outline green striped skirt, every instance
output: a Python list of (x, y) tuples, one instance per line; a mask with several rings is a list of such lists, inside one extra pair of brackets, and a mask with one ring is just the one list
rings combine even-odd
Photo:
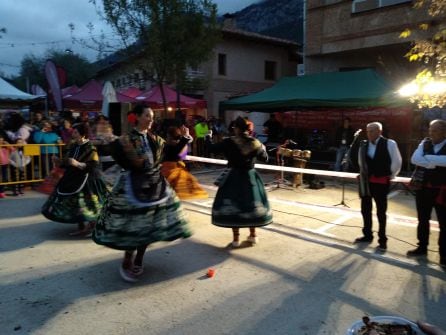
[(128, 195), (128, 187), (129, 179), (122, 173), (114, 187), (114, 188), (103, 209), (93, 232), (93, 240), (98, 244), (120, 250), (132, 250), (159, 241), (172, 241), (181, 238), (188, 238), (191, 234), (188, 225), (183, 213), (179, 199), (169, 185), (168, 187), (167, 196), (162, 202), (158, 201), (154, 204), (147, 203), (146, 205), (137, 204), (132, 201), (132, 197)]

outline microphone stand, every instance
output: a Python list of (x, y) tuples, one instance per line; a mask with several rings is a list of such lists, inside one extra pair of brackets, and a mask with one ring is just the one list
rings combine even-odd
[[(351, 151), (353, 146), (356, 142), (359, 137), (360, 132), (361, 133), (362, 129), (359, 129), (355, 132), (353, 140), (344, 156), (344, 157), (341, 163), (342, 169), (345, 173), (348, 168), (347, 169), (348, 162), (350, 159)], [(342, 190), (341, 195), (341, 199), (340, 203), (333, 205), (336, 206), (342, 206), (350, 208), (345, 202), (345, 178), (342, 178), (341, 184)]]
[(343, 205), (342, 206), (350, 208), (351, 207), (346, 204), (344, 199), (345, 195), (345, 181), (343, 177), (341, 183), (342, 191), (341, 202), (334, 205), (335, 206), (339, 206)]

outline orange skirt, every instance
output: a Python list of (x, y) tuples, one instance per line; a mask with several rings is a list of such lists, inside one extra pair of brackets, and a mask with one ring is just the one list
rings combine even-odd
[(185, 164), (181, 161), (177, 162), (167, 161), (162, 163), (161, 172), (175, 191), (178, 196), (181, 200), (196, 199), (201, 199), (208, 198), (208, 194), (199, 184), (197, 179), (190, 173), (186, 169)]

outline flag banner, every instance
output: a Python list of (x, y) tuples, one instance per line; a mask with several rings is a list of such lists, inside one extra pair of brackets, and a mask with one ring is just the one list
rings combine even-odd
[(54, 101), (57, 111), (62, 111), (63, 109), (62, 102), (61, 87), (60, 89), (59, 77), (57, 69), (55, 65), (51, 60), (47, 60), (47, 61), (45, 65), (45, 73)]

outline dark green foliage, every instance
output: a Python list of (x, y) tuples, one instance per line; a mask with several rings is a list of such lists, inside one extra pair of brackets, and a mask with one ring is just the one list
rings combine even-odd
[(38, 57), (32, 54), (25, 55), (21, 62), (21, 67), (19, 75), (13, 79), (14, 84), (19, 88), (26, 91), (27, 89), (27, 80), (29, 85), (37, 84), (46, 90), (47, 84), (44, 68), (46, 62), (49, 58), (58, 66), (64, 68), (66, 72), (67, 80), (65, 86), (70, 86), (75, 84), (80, 86), (87, 82), (93, 75), (95, 70), (92, 64), (83, 56), (59, 50), (53, 50), (48, 50), (43, 57)]

